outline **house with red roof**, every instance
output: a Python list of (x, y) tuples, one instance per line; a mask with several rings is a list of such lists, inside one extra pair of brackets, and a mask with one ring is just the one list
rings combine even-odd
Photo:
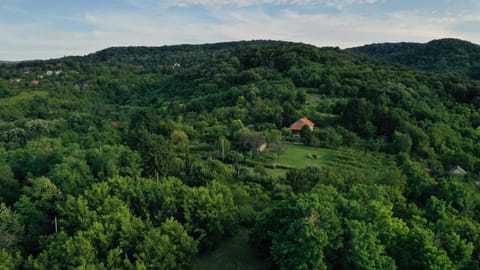
[(304, 117), (291, 124), (289, 128), (293, 133), (299, 133), (303, 126), (307, 125), (309, 129), (313, 131), (314, 127), (314, 123), (308, 119), (309, 118)]

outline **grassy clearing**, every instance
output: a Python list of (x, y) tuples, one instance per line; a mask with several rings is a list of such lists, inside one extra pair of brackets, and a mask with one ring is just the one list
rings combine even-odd
[[(309, 166), (321, 166), (326, 163), (330, 161), (335, 155), (335, 151), (327, 149), (310, 147), (301, 145), (285, 144), (285, 153), (280, 156), (278, 160), (273, 163), (275, 163), (294, 167), (299, 168), (303, 168)], [(316, 156), (316, 158), (313, 157)]]
[(48, 91), (30, 91), (28, 92), (23, 92), (15, 96), (10, 97), (6, 98), (0, 98), (0, 106), (3, 106), (14, 105), (20, 102), (33, 100), (32, 99), (37, 96), (41, 97), (45, 97), (48, 95)]
[(222, 270), (226, 269), (235, 270), (266, 270), (267, 268), (265, 263), (257, 258), (248, 243), (248, 238), (249, 230), (242, 228), (237, 235), (222, 242), (220, 246), (211, 253), (199, 256), (194, 260), (192, 270)]
[[(395, 165), (393, 158), (389, 155), (378, 153), (367, 152), (359, 150), (355, 150), (350, 148), (340, 148), (335, 150), (290, 144), (284, 144), (285, 152), (279, 157), (278, 161), (270, 162), (273, 164), (277, 164), (289, 166), (297, 168), (304, 168), (310, 166), (343, 170), (347, 170), (352, 172), (365, 173), (374, 171), (379, 173), (384, 172)], [(287, 170), (275, 169), (271, 169), (266, 172), (272, 175), (283, 175)]]

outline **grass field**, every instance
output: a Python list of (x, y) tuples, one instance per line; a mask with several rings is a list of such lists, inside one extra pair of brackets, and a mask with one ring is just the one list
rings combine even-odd
[[(302, 168), (310, 166), (325, 168), (337, 168), (340, 170), (346, 170), (361, 173), (365, 173), (375, 171), (381, 173), (396, 165), (392, 157), (388, 155), (380, 153), (375, 153), (356, 150), (349, 148), (329, 149), (290, 144), (284, 144), (285, 152), (281, 155), (277, 161), (269, 162), (272, 164), (278, 164), (298, 168)], [(271, 175), (284, 175), (286, 170), (278, 169), (270, 169), (266, 171)]]
[(266, 270), (267, 268), (265, 263), (255, 257), (254, 252), (248, 244), (248, 230), (242, 228), (238, 234), (226, 240), (214, 251), (208, 254), (202, 255), (195, 259), (193, 265), (192, 270), (222, 270), (226, 269), (233, 270)]
[[(309, 166), (321, 166), (326, 163), (333, 159), (336, 151), (327, 149), (310, 147), (301, 145), (288, 144), (284, 144), (285, 149), (285, 153), (280, 156), (279, 160), (274, 162), (274, 163), (286, 165), (298, 168), (301, 168)], [(316, 158), (312, 157), (316, 154)]]

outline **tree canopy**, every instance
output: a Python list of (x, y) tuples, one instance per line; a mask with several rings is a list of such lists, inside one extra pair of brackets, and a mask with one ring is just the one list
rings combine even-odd
[[(123, 47), (109, 48), (86, 56), (0, 64), (0, 269), (190, 269), (196, 257), (211, 253), (241, 229), (250, 232), (250, 248), (273, 269), (480, 269), (480, 196), (477, 177), (480, 165), (480, 84), (478, 73), (479, 46), (458, 40), (440, 40), (422, 44), (380, 44), (347, 50), (276, 41), (259, 41), (155, 47)], [(315, 129), (304, 128), (298, 133), (287, 128), (303, 116), (315, 123)], [(321, 149), (325, 154), (291, 155), (289, 146), (299, 146), (309, 149)], [(466, 171), (467, 175), (451, 175), (450, 168), (459, 165)], [(278, 163), (287, 156), (288, 164)]]

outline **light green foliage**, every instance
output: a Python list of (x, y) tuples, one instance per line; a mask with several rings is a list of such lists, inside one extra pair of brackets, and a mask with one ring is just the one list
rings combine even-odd
[[(197, 251), (197, 242), (187, 232), (182, 224), (173, 219), (173, 215), (190, 222), (188, 211), (183, 218), (182, 210), (185, 204), (183, 199), (188, 189), (177, 178), (166, 178), (159, 181), (147, 179), (136, 179), (125, 177), (116, 177), (107, 182), (95, 184), (85, 191), (85, 195), (74, 198), (69, 196), (62, 211), (65, 221), (61, 221), (61, 227), (70, 232), (74, 233), (74, 228), (80, 228), (82, 234), (93, 246), (95, 254), (94, 258), (107, 258), (108, 265), (113, 268), (162, 269), (183, 269), (188, 267), (193, 256)], [(228, 222), (233, 222), (232, 216), (228, 221), (228, 214), (232, 213), (229, 208), (216, 214), (209, 219), (201, 214), (199, 219), (204, 218), (221, 227), (217, 229), (222, 232), (216, 232), (213, 227), (205, 227), (204, 230), (208, 230), (208, 236), (214, 238), (210, 233), (225, 233), (230, 229)], [(212, 195), (217, 193), (220, 198), (231, 198), (225, 202), (221, 199), (214, 199), (213, 205), (191, 205), (187, 210), (201, 212), (204, 206), (211, 210), (223, 207), (233, 207), (233, 201), (227, 190), (213, 187)], [(133, 212), (146, 220), (152, 219), (153, 223), (147, 222), (133, 215)], [(201, 225), (185, 223), (193, 228), (200, 228)], [(204, 239), (205, 244), (214, 244)], [(133, 203), (128, 205), (123, 202)]]
[(45, 137), (39, 137), (41, 138), (29, 141), (24, 148), (20, 148), (13, 151), (9, 151), (7, 157), (7, 161), (15, 175), (15, 176), (21, 180), (25, 180), (28, 176), (32, 176), (36, 177), (41, 176), (46, 176), (51, 166), (61, 162), (63, 156), (61, 152), (61, 141), (57, 138), (54, 139)]
[(14, 212), (4, 204), (2, 202), (0, 205), (0, 249), (4, 252), (17, 250), (21, 241), (23, 237), (24, 231), (24, 227), (20, 220), (20, 216)]
[(368, 224), (355, 220), (347, 221), (347, 231), (346, 233), (349, 240), (347, 244), (345, 253), (346, 257), (345, 262), (345, 268), (352, 269), (396, 269), (395, 261), (390, 257), (386, 256), (385, 251), (385, 247), (379, 243), (378, 236), (375, 229), (373, 228), (372, 224)]
[(145, 157), (143, 157), (145, 170), (144, 174), (151, 177), (156, 177), (159, 175), (163, 177), (170, 175), (174, 172), (178, 170), (178, 164), (175, 159), (176, 155), (170, 143), (160, 136), (153, 136), (148, 139), (147, 144), (148, 150)]
[(407, 268), (436, 269), (454, 269), (454, 266), (447, 254), (444, 250), (437, 247), (434, 233), (420, 225), (416, 224), (413, 224), (408, 234), (403, 237), (398, 248), (399, 257), (397, 261), (399, 267), (404, 269)]
[(218, 160), (209, 160), (205, 162), (198, 162), (193, 165), (192, 171), (193, 175), (191, 177), (192, 179), (189, 184), (194, 186), (205, 185), (215, 180), (219, 182), (224, 183), (231, 182), (232, 177), (234, 172), (230, 166), (227, 166)]
[(200, 242), (200, 249), (207, 250), (212, 248), (223, 237), (231, 235), (236, 232), (238, 224), (238, 209), (234, 202), (231, 190), (224, 184), (214, 181), (206, 187), (198, 187), (190, 189), (185, 196), (183, 207), (186, 224), (185, 226), (187, 230), (194, 238)]
[[(479, 215), (480, 199), (476, 178), (480, 163), (480, 83), (477, 79), (479, 46), (450, 38), (423, 45), (406, 43), (373, 45), (362, 49), (317, 48), (309, 45), (274, 41), (259, 41), (183, 46), (111, 48), (85, 56), (0, 65), (0, 184), (1, 226), (0, 269), (188, 269), (196, 255), (225, 263), (224, 269), (251, 268), (266, 264), (281, 269), (479, 269), (480, 243)], [(287, 127), (301, 117), (307, 117), (315, 123), (316, 130), (304, 129), (297, 139)], [(464, 176), (450, 176), (446, 173), (457, 164), (469, 172)], [(246, 246), (246, 230), (252, 230), (252, 248)], [(265, 140), (269, 145), (263, 153), (254, 152)], [(61, 74), (46, 76), (48, 70), (62, 70)], [(203, 269), (220, 264), (199, 264), (194, 267)], [(252, 258), (255, 249), (262, 258)], [(56, 217), (59, 233), (54, 233)], [(239, 239), (240, 247), (231, 246)]]
[(31, 100), (35, 97), (45, 97), (48, 95), (48, 91), (31, 91), (29, 92), (23, 92), (18, 95), (10, 97), (11, 98), (4, 98), (0, 99), (0, 106), (7, 106), (16, 104)]
[(333, 188), (323, 187), (319, 187), (315, 193), (299, 197), (280, 204), (273, 208), (267, 209), (261, 213), (254, 228), (250, 239), (252, 244), (258, 251), (261, 256), (272, 255), (273, 263), (284, 269), (327, 269), (325, 254), (334, 253), (337, 249), (341, 247), (341, 236), (340, 220), (336, 214), (336, 192)]
[(13, 254), (10, 253), (3, 249), (0, 249), (0, 270), (5, 270), (18, 269), (22, 263), (22, 259), (19, 253)]
[[(316, 228), (315, 220), (300, 220), (302, 219), (294, 221), (283, 231), (276, 236), (272, 241), (271, 253), (274, 261), (279, 265), (281, 269), (327, 269), (327, 266), (324, 261), (323, 249), (327, 244), (327, 233)], [(309, 218), (314, 218), (315, 214), (314, 214)], [(309, 217), (304, 218), (308, 219)]]
[(55, 202), (59, 201), (63, 196), (61, 190), (49, 179), (45, 177), (42, 177), (29, 180), (31, 186), (24, 187), (24, 193), (34, 202), (35, 206), (43, 210), (50, 211), (55, 208)]
[[(410, 225), (394, 215), (390, 192), (388, 188), (365, 185), (355, 185), (341, 194), (333, 188), (319, 185), (309, 193), (297, 196), (264, 211), (258, 218), (251, 237), (251, 243), (262, 256), (271, 257), (273, 264), (286, 269), (323, 269), (330, 265), (337, 265), (342, 268), (355, 269), (406, 269), (432, 267), (431, 269), (451, 269), (453, 265), (450, 258), (457, 258), (457, 265), (471, 265), (472, 254), (467, 242), (454, 234), (445, 238), (445, 243), (451, 244), (445, 246), (445, 250), (434, 245), (433, 232), (424, 228), (421, 221), (413, 221)], [(446, 250), (453, 250), (460, 245), (464, 253), (449, 257)]]
[[(109, 180), (109, 184), (116, 195), (124, 201), (128, 203), (129, 207), (135, 215), (145, 218), (150, 218), (155, 225), (158, 225), (165, 221), (167, 218), (174, 217), (178, 219), (182, 218), (182, 214), (181, 210), (185, 194), (188, 189), (178, 178), (172, 177), (163, 178), (158, 181), (151, 179), (145, 179), (139, 178), (137, 179), (125, 177), (116, 177)], [(105, 193), (111, 192), (109, 188)]]
[(100, 269), (105, 268), (96, 263), (97, 254), (94, 247), (90, 241), (84, 235), (80, 234), (73, 237), (68, 237), (65, 233), (60, 233), (52, 237), (52, 241), (49, 245), (48, 249), (40, 254), (33, 263), (33, 269)]
[(434, 181), (420, 165), (416, 163), (408, 162), (402, 168), (404, 173), (407, 177), (407, 181), (405, 189), (405, 196), (410, 199), (414, 200), (415, 202), (419, 202), (426, 199), (429, 196), (433, 186), (435, 184)]
[(192, 257), (197, 251), (197, 244), (185, 231), (182, 225), (173, 219), (167, 219), (158, 229), (156, 228), (152, 229), (146, 233), (143, 242), (138, 246), (137, 265), (140, 264), (144, 265), (146, 269), (185, 269), (190, 266)]
[(138, 168), (140, 161), (140, 159), (138, 155), (127, 147), (122, 145), (120, 146), (110, 146), (106, 145), (99, 148), (88, 151), (86, 157), (87, 163), (90, 167), (95, 178), (106, 179), (115, 176), (140, 176), (140, 169)]
[(65, 159), (62, 163), (57, 165), (52, 169), (51, 174), (52, 181), (56, 183), (64, 193), (68, 194), (77, 195), (80, 193), (93, 182), (93, 176), (88, 165), (85, 160), (70, 157)]
[[(372, 180), (378, 176), (385, 174), (394, 169), (395, 164), (391, 156), (379, 153), (361, 151), (356, 149), (342, 148), (336, 150), (323, 148), (309, 147), (301, 145), (289, 144), (283, 144), (285, 151), (277, 160), (272, 163), (297, 168), (316, 167), (333, 171), (340, 175), (368, 176)], [(338, 177), (335, 181), (341, 181)]]

